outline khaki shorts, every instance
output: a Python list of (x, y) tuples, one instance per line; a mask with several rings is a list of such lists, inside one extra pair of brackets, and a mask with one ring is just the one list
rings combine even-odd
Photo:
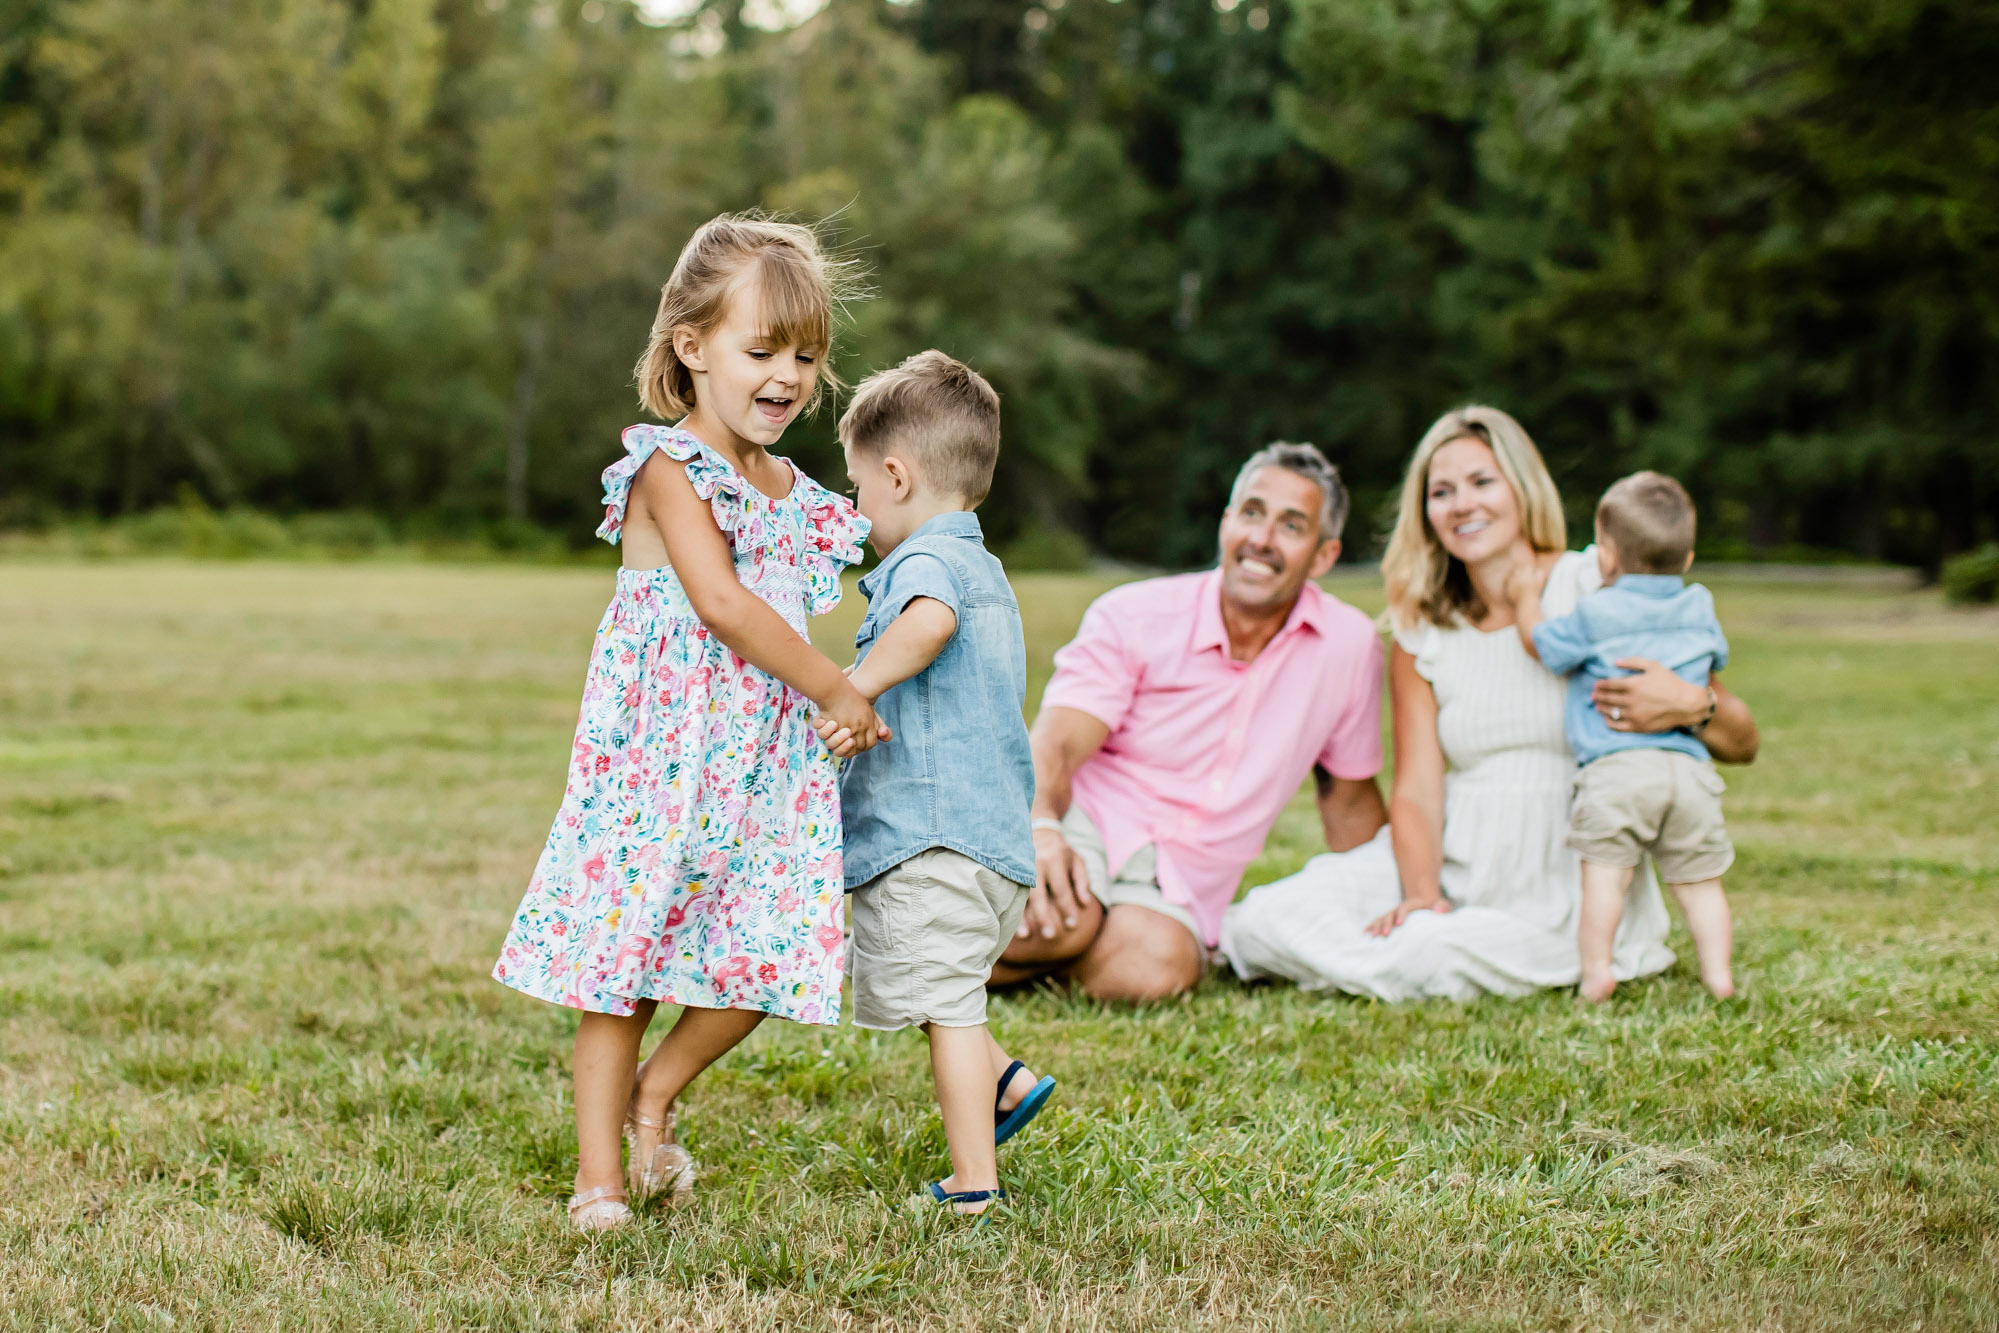
[(1722, 819), (1721, 796), (1726, 786), (1711, 765), (1679, 751), (1644, 748), (1613, 752), (1584, 766), (1576, 778), (1567, 843), (1587, 861), (1607, 866), (1634, 867), (1650, 853), (1660, 879), (1668, 884), (1687, 884), (1720, 877), (1733, 863), (1734, 850)]
[(1062, 822), (1065, 839), (1084, 862), (1091, 892), (1108, 911), (1112, 906), (1127, 905), (1140, 907), (1167, 917), (1181, 924), (1194, 940), (1203, 969), (1211, 965), (1214, 960), (1189, 909), (1166, 900), (1156, 880), (1156, 849), (1152, 843), (1143, 844), (1113, 875), (1109, 870), (1105, 846), (1101, 833), (1079, 804), (1072, 803)]
[(986, 985), (994, 963), (1015, 936), (1029, 890), (961, 853), (934, 847), (895, 866), (849, 895), (854, 1025), (887, 1031), (930, 1023), (951, 1027), (975, 1027), (986, 1022)]

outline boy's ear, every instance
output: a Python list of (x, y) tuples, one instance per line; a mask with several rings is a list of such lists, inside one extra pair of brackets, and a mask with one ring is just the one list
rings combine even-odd
[(705, 369), (699, 337), (691, 326), (683, 325), (675, 329), (672, 336), (672, 347), (677, 358), (691, 371), (705, 373)]
[(900, 501), (912, 494), (916, 488), (914, 471), (906, 461), (895, 455), (886, 455), (880, 461), (880, 465), (889, 478), (894, 498)]
[(1690, 569), (1695, 559), (1695, 553), (1690, 549), (1687, 555), (1682, 571), (1684, 573)]

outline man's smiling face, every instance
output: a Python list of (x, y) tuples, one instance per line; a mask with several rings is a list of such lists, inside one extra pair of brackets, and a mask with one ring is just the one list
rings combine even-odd
[(1219, 540), (1223, 599), (1246, 611), (1268, 611), (1291, 606), (1307, 580), (1324, 574), (1339, 556), (1339, 540), (1321, 541), (1321, 526), (1325, 497), (1319, 484), (1285, 467), (1269, 466), (1256, 471), (1221, 521)]

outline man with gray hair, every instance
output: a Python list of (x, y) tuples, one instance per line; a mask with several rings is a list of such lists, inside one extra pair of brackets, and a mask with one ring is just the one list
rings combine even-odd
[(1387, 820), (1379, 790), (1382, 647), (1370, 619), (1315, 585), (1337, 560), (1348, 500), (1335, 467), (1311, 445), (1278, 443), (1254, 453), (1239, 472), (1220, 526), (1217, 569), (1134, 582), (1103, 595), (1088, 609), (1075, 639), (1060, 651), (1031, 738), (1035, 775), (1033, 814), (1036, 878), (1019, 933), (992, 973), (992, 985), (1050, 975), (1073, 981), (1094, 998), (1142, 1002), (1178, 994), (1197, 983), (1217, 942), (1221, 915), (1279, 815), (1308, 773), (1316, 773), (1319, 810), (1329, 850), (1344, 851), (1369, 841)]

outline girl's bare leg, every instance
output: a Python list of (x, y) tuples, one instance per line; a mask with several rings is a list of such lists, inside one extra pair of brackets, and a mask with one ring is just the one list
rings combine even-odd
[(621, 1134), (624, 1115), (638, 1063), (638, 1046), (657, 1006), (650, 1000), (637, 1002), (634, 1014), (624, 1016), (594, 1013), (582, 1013), (577, 1032), (573, 1062), (575, 1112), (579, 1145), (579, 1163), (575, 1181), (576, 1195), (605, 1185), (622, 1189)]
[(1719, 878), (1670, 886), (1684, 913), (1696, 946), (1700, 974), (1703, 981), (1717, 998), (1728, 998), (1736, 992), (1732, 977), (1732, 916)]
[(1596, 1003), (1605, 999), (1614, 991), (1616, 982), (1612, 969), (1614, 938), (1621, 919), (1625, 892), (1635, 868), (1603, 865), (1584, 860), (1581, 865), (1581, 904), (1578, 939), (1581, 962), (1580, 995), (1586, 1000)]
[[(768, 1016), (763, 1011), (742, 1009), (709, 1009), (685, 1007), (672, 1029), (659, 1043), (638, 1073), (637, 1109), (651, 1118), (663, 1118), (668, 1108), (696, 1076), (749, 1035)], [(624, 1092), (628, 1096), (633, 1092), (628, 1081)]]

